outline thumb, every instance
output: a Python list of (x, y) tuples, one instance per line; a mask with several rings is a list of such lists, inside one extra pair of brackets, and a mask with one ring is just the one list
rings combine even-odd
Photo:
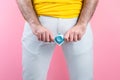
[(54, 41), (54, 37), (52, 33), (50, 33), (50, 38), (53, 43)]

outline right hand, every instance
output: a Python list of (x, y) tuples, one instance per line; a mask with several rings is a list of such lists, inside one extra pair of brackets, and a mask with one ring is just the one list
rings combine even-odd
[(39, 25), (35, 27), (32, 27), (32, 30), (33, 34), (37, 36), (38, 40), (46, 42), (54, 42), (54, 39), (51, 31), (50, 31), (44, 27), (40, 25)]

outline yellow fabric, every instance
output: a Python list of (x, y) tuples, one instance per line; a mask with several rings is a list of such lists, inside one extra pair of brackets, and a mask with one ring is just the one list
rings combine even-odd
[(49, 16), (61, 18), (71, 18), (79, 16), (80, 11), (82, 7), (82, 1), (84, 0), (33, 0), (33, 5), (36, 12), (38, 16), (42, 15), (47, 16)]

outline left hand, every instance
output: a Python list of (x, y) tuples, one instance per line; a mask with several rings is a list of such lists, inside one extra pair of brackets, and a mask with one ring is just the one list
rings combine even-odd
[(81, 40), (81, 39), (84, 34), (86, 30), (86, 26), (82, 25), (76, 25), (74, 26), (69, 30), (65, 33), (64, 38), (66, 42), (69, 42)]

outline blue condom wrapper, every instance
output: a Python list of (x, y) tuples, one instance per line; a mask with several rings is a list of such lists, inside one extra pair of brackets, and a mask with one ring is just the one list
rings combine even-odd
[(61, 46), (64, 42), (64, 36), (59, 33), (54, 39), (54, 40), (58, 46)]

